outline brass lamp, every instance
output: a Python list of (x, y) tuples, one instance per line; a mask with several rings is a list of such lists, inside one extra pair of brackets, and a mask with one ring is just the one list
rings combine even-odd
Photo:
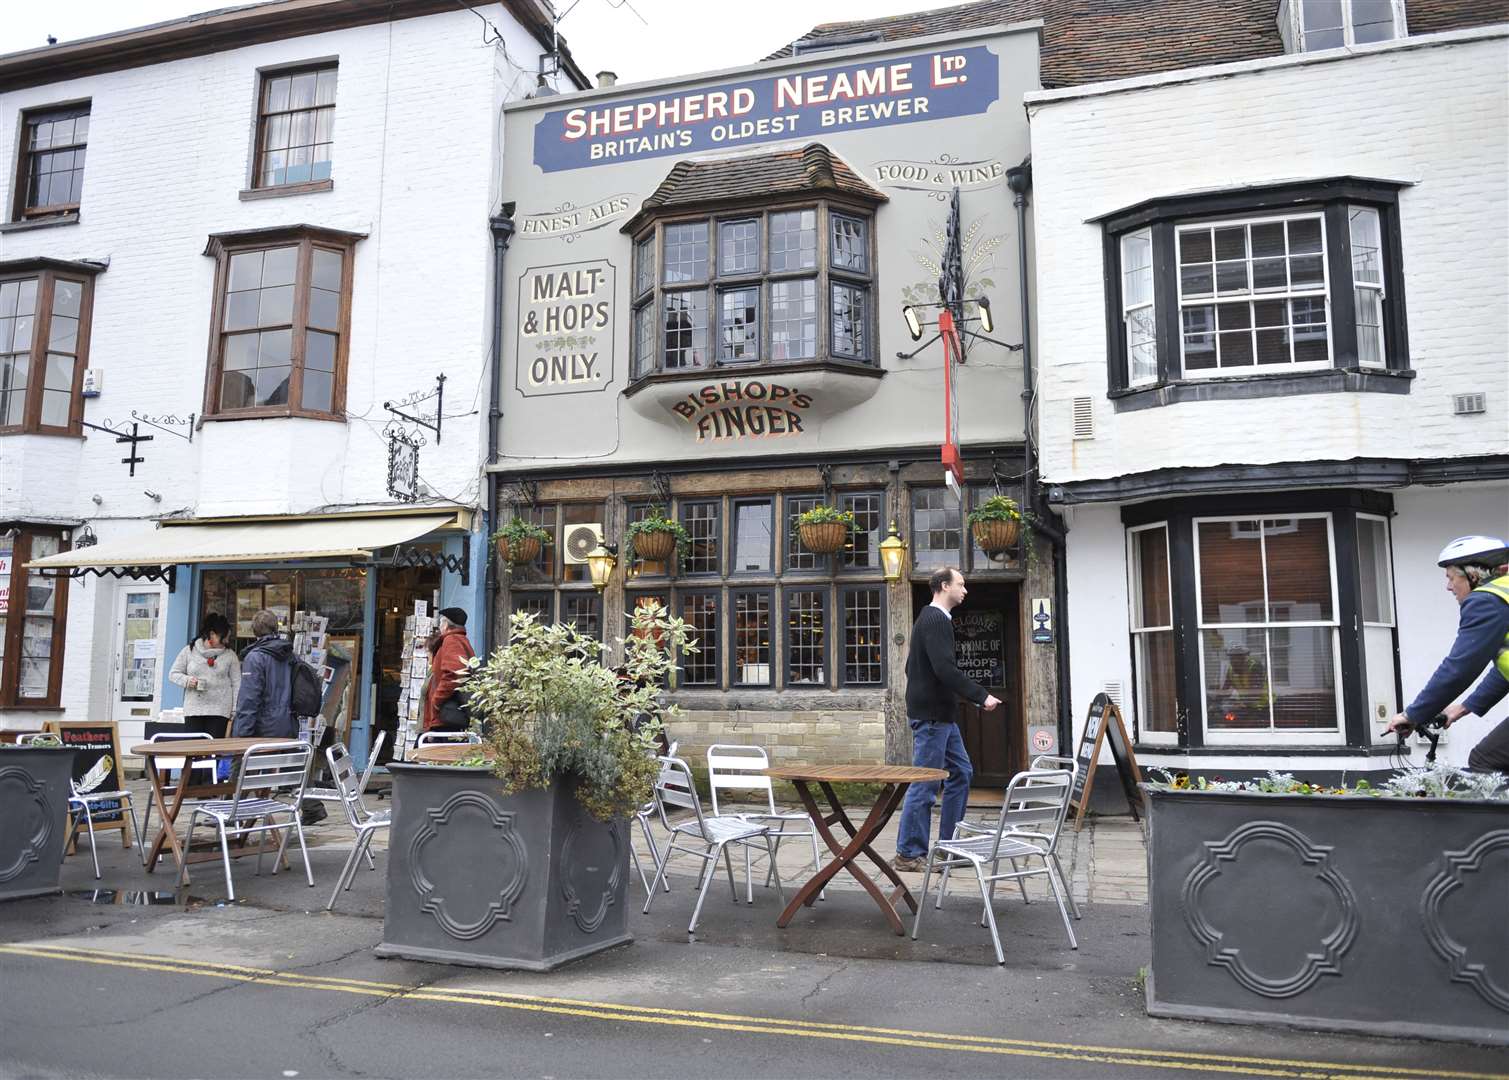
[(609, 582), (617, 562), (616, 550), (600, 542), (586, 557), (592, 582), (600, 594)]
[(907, 549), (907, 544), (899, 535), (897, 524), (894, 518), (890, 524), (888, 535), (878, 546), (882, 563), (884, 581), (895, 582), (902, 580)]

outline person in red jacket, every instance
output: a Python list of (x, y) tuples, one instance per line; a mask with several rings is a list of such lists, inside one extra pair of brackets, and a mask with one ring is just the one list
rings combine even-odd
[(468, 616), (463, 609), (451, 607), (439, 610), (436, 631), (429, 642), (432, 654), (430, 675), (423, 716), (423, 730), (458, 731), (467, 730), (470, 722), (465, 709), (464, 691), (458, 692), (461, 684), (460, 676), (466, 669), (466, 661), (476, 655), (464, 631)]

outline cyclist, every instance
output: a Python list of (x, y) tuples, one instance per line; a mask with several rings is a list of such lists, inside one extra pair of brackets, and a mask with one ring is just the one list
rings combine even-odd
[[(1442, 551), (1437, 564), (1446, 570), (1446, 584), (1460, 605), (1459, 630), (1451, 649), (1414, 701), (1388, 724), (1389, 732), (1420, 727), (1440, 713), (1448, 726), (1467, 713), (1483, 715), (1509, 693), (1509, 547), (1501, 538), (1475, 535), (1454, 539)], [(1500, 723), (1472, 749), (1468, 765), (1471, 770), (1509, 772), (1509, 719)], [(1486, 664), (1492, 668), (1475, 691), (1461, 704), (1448, 704), (1471, 685)]]

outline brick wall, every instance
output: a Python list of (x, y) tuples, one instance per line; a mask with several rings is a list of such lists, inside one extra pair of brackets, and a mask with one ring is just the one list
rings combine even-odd
[(707, 748), (718, 743), (759, 745), (765, 749), (773, 766), (811, 764), (880, 764), (886, 760), (884, 711), (821, 711), (686, 711), (667, 725), (667, 738), (679, 742), (678, 755), (693, 763), (704, 764)]

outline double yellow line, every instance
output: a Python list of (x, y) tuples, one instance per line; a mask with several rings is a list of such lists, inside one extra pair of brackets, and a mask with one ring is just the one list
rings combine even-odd
[(489, 1007), (598, 1020), (641, 1023), (668, 1027), (882, 1045), (907, 1048), (1087, 1062), (1116, 1066), (1320, 1080), (1383, 1080), (1387, 1078), (1445, 1078), (1449, 1080), (1509, 1080), (1509, 1075), (1213, 1054), (1141, 1048), (1086, 1045), (841, 1024), (622, 1004), (480, 989), (447, 989), (332, 977), (170, 957), (50, 945), (0, 944), (0, 954), (205, 977), (259, 985), (345, 993), (386, 999)]

